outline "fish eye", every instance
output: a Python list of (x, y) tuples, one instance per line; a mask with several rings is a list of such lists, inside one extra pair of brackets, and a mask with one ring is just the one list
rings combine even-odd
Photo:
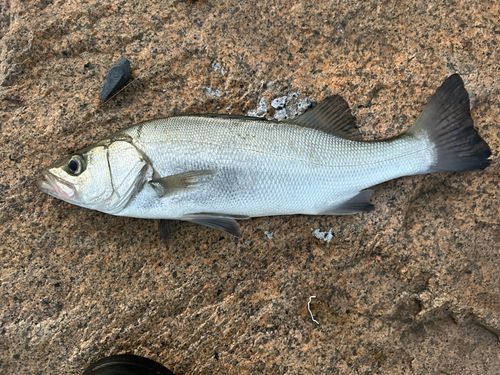
[(81, 174), (85, 169), (85, 162), (82, 156), (78, 155), (73, 155), (68, 162), (67, 167), (70, 174), (77, 176)]

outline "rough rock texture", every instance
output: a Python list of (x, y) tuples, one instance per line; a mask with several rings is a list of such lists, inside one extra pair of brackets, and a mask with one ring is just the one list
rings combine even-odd
[[(106, 355), (129, 352), (154, 358), (179, 374), (498, 374), (500, 366), (500, 245), (499, 199), (500, 37), (500, 7), (498, 1), (320, 1), (152, 0), (106, 1), (0, 0), (0, 281), (0, 374), (81, 374), (88, 364)], [(256, 109), (264, 97), (268, 118), (275, 117), (274, 99), (294, 96), (295, 105), (339, 93), (347, 99), (367, 139), (390, 137), (409, 127), (436, 88), (449, 74), (460, 72), (469, 91), (476, 128), (493, 149), (492, 165), (484, 171), (438, 174), (403, 178), (375, 187), (374, 212), (346, 217), (292, 216), (253, 219), (243, 223), (243, 237), (239, 240), (193, 224), (181, 224), (164, 245), (153, 221), (115, 217), (72, 206), (41, 193), (33, 184), (41, 169), (54, 160), (138, 121), (175, 114), (213, 112), (243, 114)], [(99, 108), (98, 96), (110, 65), (122, 56), (130, 59), (135, 82)], [(311, 228), (333, 232), (329, 243), (313, 236)], [(319, 325), (313, 322), (306, 305), (312, 294), (311, 310)], [(264, 232), (275, 232), (270, 240)]]

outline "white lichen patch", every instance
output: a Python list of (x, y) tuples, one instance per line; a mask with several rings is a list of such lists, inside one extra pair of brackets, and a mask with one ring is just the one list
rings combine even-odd
[(272, 232), (264, 231), (264, 233), (267, 237), (269, 239), (273, 239), (274, 237), (274, 232)]
[(284, 120), (288, 118), (287, 116), (286, 109), (278, 109), (280, 110), (276, 110), (275, 113), (274, 119), (280, 121)]
[(287, 95), (279, 97), (272, 100), (271, 105), (275, 110), (274, 119), (280, 121), (288, 119), (292, 119), (297, 116), (300, 115), (310, 108), (317, 104), (315, 100), (307, 97), (302, 99), (303, 98), (297, 98), (300, 96), (300, 92), (294, 92)]
[(215, 98), (219, 98), (220, 97), (222, 93), (221, 91), (217, 89), (213, 89), (210, 87), (206, 87), (206, 91), (207, 95), (208, 95)]
[[(294, 92), (275, 98), (271, 101), (271, 105), (274, 109), (274, 119), (280, 121), (288, 119), (292, 119), (302, 114), (315, 105), (316, 105), (316, 100), (308, 97), (304, 98), (299, 98), (301, 92)], [(255, 109), (252, 109), (247, 112), (247, 116), (260, 117), (265, 117), (267, 114), (267, 105), (264, 97), (262, 97)], [(270, 83), (274, 83), (272, 80)]]
[(321, 232), (320, 229), (315, 229), (311, 228), (312, 234), (313, 236), (326, 242), (329, 243), (333, 237), (332, 230), (334, 228), (332, 228), (327, 232)]
[(247, 116), (256, 117), (265, 117), (267, 113), (267, 107), (264, 96), (262, 97), (257, 106), (256, 109), (249, 110), (247, 113)]
[(281, 96), (283, 97), (279, 97), (272, 100), (271, 105), (273, 108), (278, 109), (283, 109), (285, 106), (289, 101), (288, 97), (286, 96)]
[(222, 75), (224, 75), (228, 72), (227, 71), (220, 63), (216, 62), (211, 64), (212, 68), (216, 71), (220, 71)]

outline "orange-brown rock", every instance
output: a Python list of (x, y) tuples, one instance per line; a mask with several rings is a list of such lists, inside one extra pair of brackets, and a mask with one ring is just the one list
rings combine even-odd
[[(81, 374), (87, 365), (104, 356), (128, 352), (153, 358), (179, 374), (497, 374), (500, 367), (500, 228), (499, 224), (500, 8), (497, 1), (353, 1), (290, 1), (180, 0), (80, 1), (0, 1), (0, 374)], [(375, 187), (373, 212), (345, 217), (304, 216), (259, 218), (242, 223), (243, 237), (237, 240), (210, 229), (185, 223), (163, 244), (153, 221), (114, 217), (73, 206), (41, 193), (34, 185), (40, 170), (58, 158), (138, 121), (181, 113), (212, 112), (242, 114), (258, 109), (263, 97), (268, 119), (284, 108), (270, 105), (275, 98), (291, 97), (290, 106), (338, 93), (347, 99), (367, 139), (390, 137), (408, 128), (445, 77), (460, 72), (470, 96), (475, 126), (493, 150), (492, 165), (484, 171), (405, 177)], [(133, 83), (101, 107), (98, 96), (109, 66), (123, 56), (131, 60)], [(313, 236), (311, 228), (333, 233), (329, 243)], [(319, 325), (312, 321), (306, 304), (313, 294), (310, 308)]]

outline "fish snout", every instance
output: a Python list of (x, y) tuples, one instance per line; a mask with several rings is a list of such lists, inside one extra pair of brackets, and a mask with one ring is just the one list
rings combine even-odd
[(76, 190), (74, 185), (54, 175), (47, 170), (41, 171), (45, 179), (41, 179), (36, 181), (37, 187), (45, 193), (60, 199), (66, 200), (74, 198), (76, 194)]

